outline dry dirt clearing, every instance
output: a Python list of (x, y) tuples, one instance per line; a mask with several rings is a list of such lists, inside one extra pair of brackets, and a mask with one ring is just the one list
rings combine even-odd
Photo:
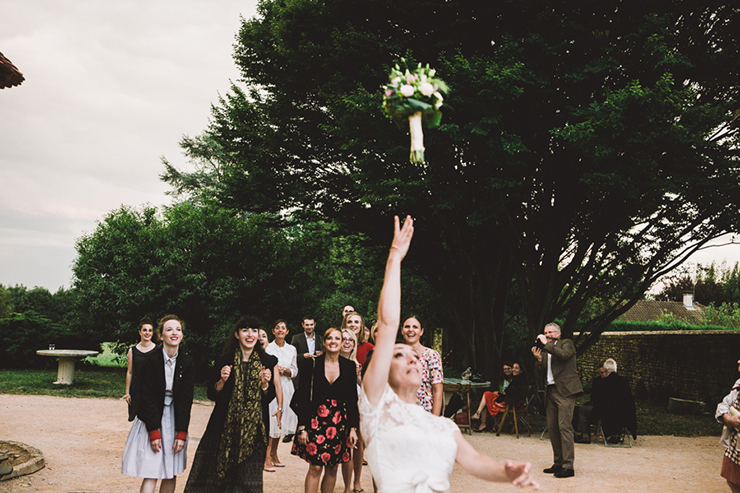
[[(130, 425), (126, 419), (126, 405), (123, 401), (108, 399), (82, 399), (39, 396), (0, 395), (0, 439), (22, 442), (42, 450), (47, 466), (35, 474), (0, 482), (0, 493), (19, 492), (108, 492), (113, 493), (138, 491), (140, 480), (124, 476), (120, 472), (121, 456)], [(539, 435), (517, 439), (512, 435), (497, 437), (493, 434), (485, 433), (467, 437), (476, 449), (498, 460), (507, 459), (530, 460), (544, 492), (690, 492), (694, 493), (727, 492), (729, 488), (719, 474), (723, 450), (715, 437), (686, 438), (672, 437), (639, 437), (631, 449), (605, 448), (602, 444), (576, 445), (575, 478), (559, 479), (541, 473), (542, 469), (550, 466), (552, 457), (549, 442), (540, 440)], [(265, 475), (264, 492), (302, 492), (307, 463), (289, 454), (289, 444), (281, 444), (280, 457), (287, 467)], [(453, 492), (472, 493), (496, 491), (515, 491), (511, 486), (486, 483), (472, 477), (456, 466), (451, 481)], [(198, 441), (205, 428), (213, 406), (207, 403), (195, 403), (193, 409), (188, 459), (192, 461)], [(362, 480), (365, 492), (372, 492), (369, 469), (365, 466)], [(189, 469), (179, 478), (177, 491), (182, 492)], [(341, 476), (334, 491), (342, 492)]]

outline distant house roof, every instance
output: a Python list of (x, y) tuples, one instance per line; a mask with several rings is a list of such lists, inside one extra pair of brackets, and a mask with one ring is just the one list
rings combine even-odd
[(683, 320), (692, 323), (696, 323), (700, 320), (700, 316), (705, 306), (693, 301), (693, 310), (688, 309), (683, 302), (676, 302), (654, 301), (642, 300), (637, 302), (634, 306), (620, 317), (619, 320), (641, 322), (653, 321), (659, 320), (664, 313), (672, 315), (677, 319)]
[(12, 62), (5, 57), (1, 52), (0, 54), (0, 89), (2, 89), (20, 85), (25, 79), (21, 72), (14, 66)]

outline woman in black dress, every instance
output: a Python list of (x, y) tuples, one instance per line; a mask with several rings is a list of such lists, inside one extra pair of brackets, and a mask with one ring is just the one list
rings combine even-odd
[[(317, 493), (320, 482), (322, 493), (330, 493), (334, 489), (339, 464), (350, 460), (350, 450), (356, 445), (359, 420), (356, 363), (339, 356), (342, 340), (341, 332), (335, 328), (329, 328), (324, 335), (324, 352), (321, 356), (302, 360), (299, 372), (299, 385), (295, 395), (298, 403), (298, 427), (294, 444), (291, 452), (310, 463), (305, 482), (305, 493)], [(322, 470), (325, 476), (321, 480)]]
[(259, 321), (250, 317), (241, 317), (227, 338), (222, 354), (216, 361), (213, 375), (208, 384), (207, 394), (216, 404), (195, 456), (191, 472), (185, 488), (185, 493), (238, 492), (263, 492), (262, 474), (269, 433), (268, 403), (274, 398), (278, 398), (278, 409), (275, 414), (279, 424), (282, 413), (282, 391), (276, 366), (277, 358), (266, 354), (259, 340)]
[(128, 420), (133, 421), (137, 414), (137, 410), (140, 398), (140, 375), (144, 360), (144, 356), (157, 346), (153, 341), (154, 331), (153, 324), (150, 318), (144, 317), (139, 322), (139, 331), (140, 342), (128, 349), (127, 356), (126, 393), (123, 398), (127, 402), (129, 414)]

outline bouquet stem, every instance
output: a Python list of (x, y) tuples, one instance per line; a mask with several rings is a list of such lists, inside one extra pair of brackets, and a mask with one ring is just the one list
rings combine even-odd
[(423, 139), (422, 116), (422, 112), (417, 112), (407, 118), (409, 118), (409, 124), (411, 140), (410, 161), (412, 163), (424, 163), (424, 143)]

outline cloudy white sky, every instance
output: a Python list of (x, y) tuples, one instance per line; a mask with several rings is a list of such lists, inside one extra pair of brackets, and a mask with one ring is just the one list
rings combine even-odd
[[(205, 129), (211, 105), (239, 75), (231, 57), (234, 38), (241, 19), (255, 16), (256, 0), (129, 0), (123, 3), (98, 0), (8, 0), (0, 8), (0, 51), (22, 71), (27, 80), (20, 86), (0, 91), (0, 285), (42, 286), (52, 291), (71, 285), (75, 240), (93, 229), (106, 213), (122, 205), (163, 204), (169, 201), (158, 175), (162, 172), (161, 156), (181, 166), (186, 163), (177, 144), (182, 135), (195, 135)], [(703, 263), (740, 260), (740, 237), (735, 245), (702, 250), (697, 260)]]
[(177, 144), (183, 135), (196, 135), (206, 128), (211, 103), (228, 90), (229, 81), (239, 77), (231, 56), (234, 37), (240, 26), (240, 17), (253, 18), (257, 0), (128, 0), (122, 3), (97, 0), (9, 0), (0, 6), (0, 50), (26, 77), (22, 85), (0, 91), (0, 285), (44, 286), (52, 291), (71, 285), (75, 240), (95, 228), (97, 220), (121, 205), (162, 204), (170, 201), (164, 194), (167, 187), (159, 181), (162, 156), (179, 165), (186, 163)]

